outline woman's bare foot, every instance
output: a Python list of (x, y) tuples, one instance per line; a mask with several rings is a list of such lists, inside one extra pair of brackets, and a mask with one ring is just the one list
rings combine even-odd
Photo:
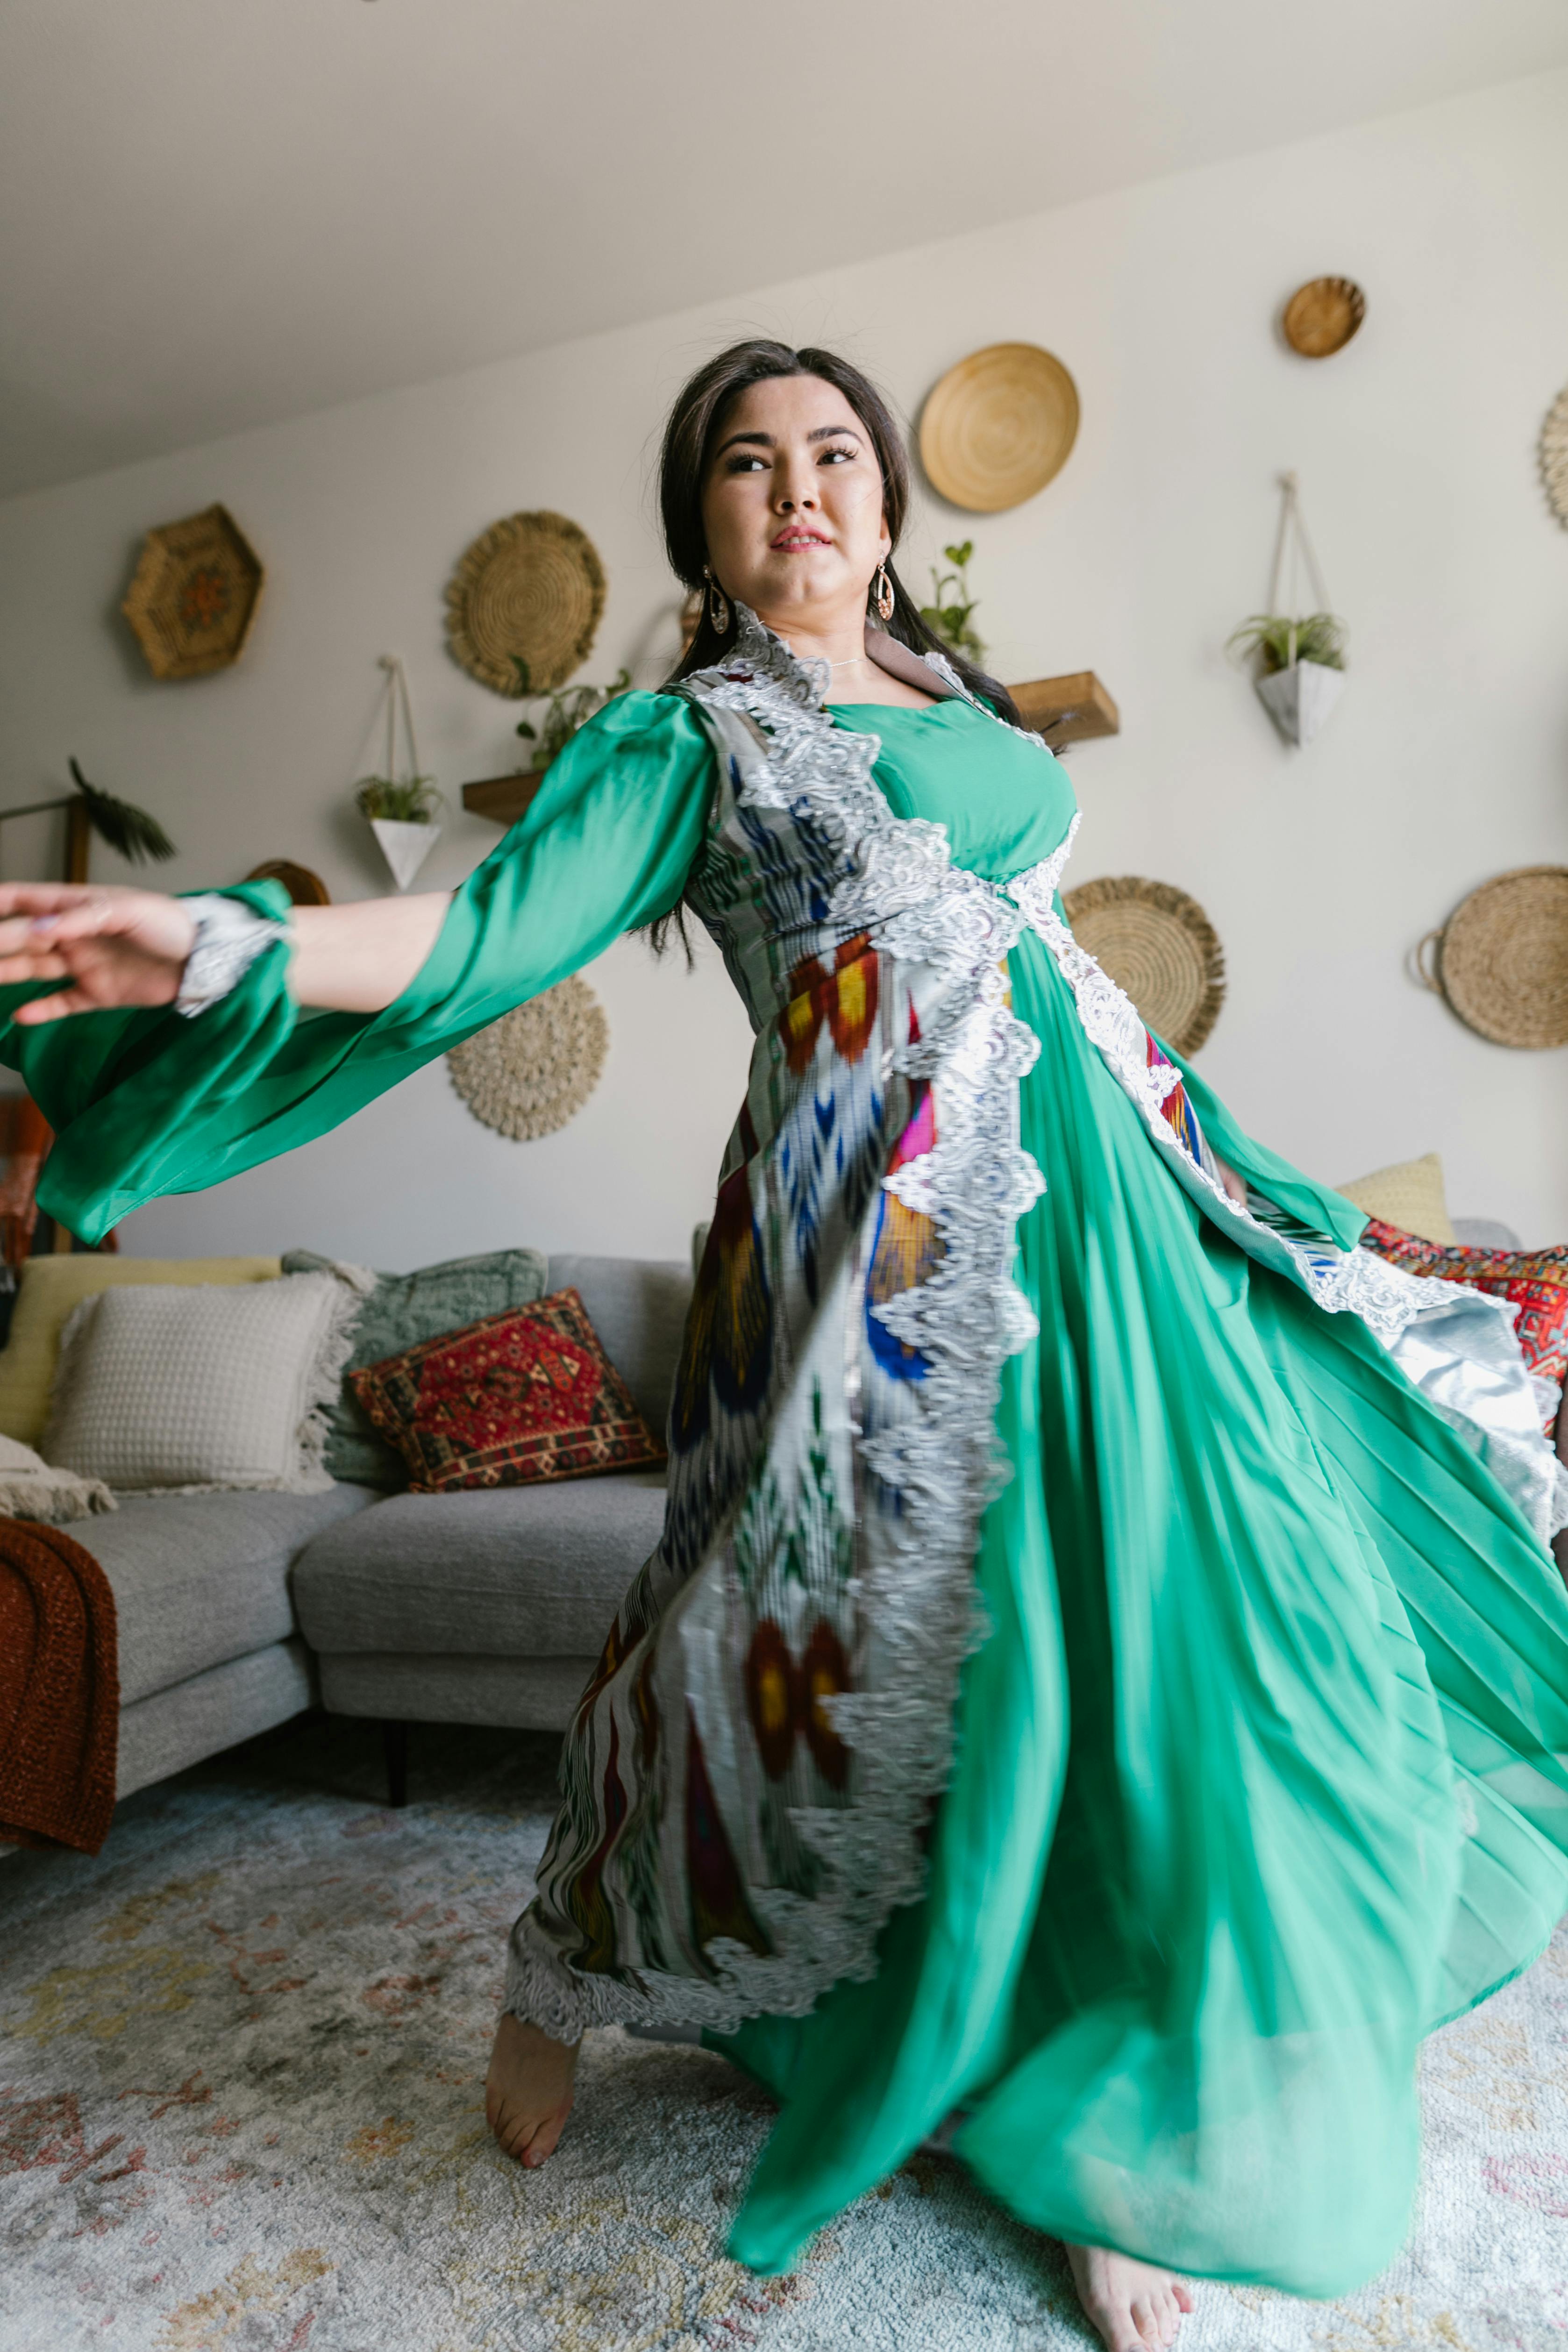
[(1085, 2313), (1110, 2352), (1150, 2352), (1150, 2347), (1166, 2347), (1173, 2343), (1182, 2315), (1193, 2310), (1193, 2296), (1185, 2282), (1171, 2273), (1101, 2248), (1068, 2244), (1066, 2248), (1076, 2289)]
[(487, 2076), (486, 2120), (501, 2148), (529, 2168), (542, 2165), (554, 2151), (573, 2104), (574, 2074), (580, 2045), (557, 2042), (537, 2027), (507, 2013), (500, 2018)]

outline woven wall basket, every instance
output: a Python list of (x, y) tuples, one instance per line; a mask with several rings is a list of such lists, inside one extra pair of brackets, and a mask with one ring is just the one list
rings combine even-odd
[(216, 503), (199, 513), (147, 531), (121, 610), (142, 648), (153, 676), (159, 680), (186, 679), (211, 674), (237, 661), (253, 622), (265, 578), (263, 564), (224, 506)]
[(1095, 879), (1064, 895), (1064, 904), (1074, 935), (1131, 1000), (1146, 1025), (1180, 1054), (1194, 1054), (1208, 1038), (1225, 999), (1226, 981), (1222, 946), (1200, 905), (1175, 887), (1139, 877)]
[(1550, 504), (1560, 521), (1568, 529), (1568, 387), (1563, 388), (1549, 412), (1542, 428), (1540, 447), (1540, 459), (1542, 479)]
[[(560, 687), (587, 657), (605, 606), (605, 579), (598, 554), (582, 529), (563, 515), (543, 510), (514, 514), (493, 524), (466, 550), (446, 591), (447, 643), (454, 658), (474, 677), (500, 694), (512, 698)], [(514, 656), (528, 662), (530, 683), (525, 690), (514, 665)]]
[(1568, 866), (1540, 866), (1510, 870), (1480, 887), (1463, 901), (1446, 926), (1426, 935), (1415, 953), (1424, 983), (1443, 994), (1460, 1020), (1488, 1040), (1514, 1048), (1540, 1050), (1568, 1045)]
[(608, 1029), (603, 1010), (587, 983), (574, 975), (531, 1002), (508, 1013), (447, 1054), (448, 1068), (457, 1091), (479, 1120), (513, 1140), (535, 1139), (563, 1128), (584, 1105), (600, 1079), (608, 1046)]

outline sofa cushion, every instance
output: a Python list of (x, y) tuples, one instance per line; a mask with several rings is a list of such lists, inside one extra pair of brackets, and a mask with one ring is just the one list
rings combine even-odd
[(574, 1289), (567, 1289), (517, 1309), (484, 1318), (465, 1329), (439, 1336), (352, 1374), (355, 1392), (379, 1430), (398, 1445), (408, 1466), (410, 1491), (416, 1494), (513, 1486), (663, 1465), (665, 1448), (653, 1435), (617, 1370), (609, 1360)]
[(625, 1380), (649, 1427), (661, 1441), (665, 1436), (685, 1319), (693, 1289), (691, 1269), (683, 1263), (564, 1254), (552, 1255), (548, 1262), (548, 1287), (551, 1292), (574, 1287), (607, 1355)]
[(124, 1284), (229, 1285), (277, 1279), (280, 1262), (275, 1257), (157, 1260), (92, 1252), (33, 1256), (24, 1264), (7, 1342), (0, 1356), (0, 1433), (36, 1447), (46, 1425), (62, 1330), (71, 1313), (83, 1299), (108, 1287)]
[[(397, 1451), (374, 1429), (350, 1382), (353, 1371), (385, 1360), (417, 1343), (541, 1297), (547, 1287), (545, 1257), (538, 1250), (518, 1248), (437, 1263), (405, 1275), (353, 1270), (369, 1286), (356, 1326), (345, 1378), (331, 1414), (325, 1462), (333, 1477), (396, 1492), (406, 1485), (406, 1472)], [(337, 1262), (296, 1249), (286, 1254), (281, 1263), (286, 1275), (335, 1270)]]
[(663, 1473), (637, 1470), (615, 1476), (510, 1488), (394, 1496), (314, 1538), (295, 1564), (292, 1582), (300, 1626), (312, 1647), (324, 1654), (362, 1652), (574, 1656), (597, 1654), (624, 1593), (659, 1539), (665, 1502)]
[(71, 1533), (102, 1565), (118, 1603), (121, 1697), (123, 1706), (290, 1635), (295, 1630), (288, 1583), (289, 1562), (316, 1532), (374, 1503), (373, 1491), (339, 1484), (324, 1494), (240, 1493), (125, 1498), (114, 1515), (78, 1523)]

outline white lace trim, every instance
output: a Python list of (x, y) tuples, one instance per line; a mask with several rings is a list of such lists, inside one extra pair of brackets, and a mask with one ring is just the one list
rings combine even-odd
[(232, 992), (258, 956), (278, 940), (288, 938), (288, 924), (259, 913), (245, 900), (215, 892), (191, 896), (183, 901), (195, 924), (195, 937), (174, 1001), (177, 1013), (193, 1018)]
[(717, 1984), (639, 1969), (636, 1981), (574, 1971), (527, 1911), (512, 1931), (505, 2006), (561, 2040), (574, 2041), (589, 2023), (667, 2021), (731, 2032), (750, 2013), (804, 2015), (834, 1982), (875, 1975), (877, 1934), (893, 1907), (919, 1899), (926, 1879), (921, 1832), (951, 1770), (956, 1675), (981, 1632), (973, 1573), (980, 1519), (1006, 1469), (995, 1460), (994, 1430), (1003, 1361), (1026, 1345), (1038, 1323), (1012, 1276), (1017, 1220), (1044, 1189), (1039, 1169), (1018, 1141), (1018, 1081), (1038, 1055), (1038, 1039), (1009, 1010), (1000, 965), (1024, 929), (1021, 916), (994, 886), (952, 865), (942, 825), (895, 817), (870, 776), (879, 740), (835, 729), (821, 712), (826, 666), (800, 663), (742, 607), (737, 650), (721, 667), (688, 682), (733, 762), (743, 805), (799, 808), (842, 837), (844, 877), (827, 918), (836, 928), (869, 929), (879, 950), (940, 973), (938, 1017), (919, 1042), (892, 1054), (893, 1066), (938, 1088), (940, 1133), (934, 1149), (883, 1181), (897, 1198), (934, 1221), (943, 1255), (931, 1278), (875, 1309), (889, 1329), (928, 1359), (918, 1418), (860, 1444), (867, 1465), (904, 1499), (886, 1552), (860, 1562), (863, 1605), (879, 1625), (879, 1686), (834, 1702), (835, 1727), (858, 1754), (858, 1800), (842, 1812), (796, 1812), (795, 1822), (829, 1869), (827, 1886), (808, 1902), (770, 1890), (768, 1916), (790, 1952), (772, 1959), (720, 1941), (706, 1947)]

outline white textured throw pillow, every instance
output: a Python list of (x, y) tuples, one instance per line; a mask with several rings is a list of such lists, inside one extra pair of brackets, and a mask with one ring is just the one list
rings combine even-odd
[(328, 1405), (333, 1402), (362, 1301), (346, 1283), (323, 1274), (233, 1286), (126, 1286), (105, 1290), (81, 1302), (66, 1324), (42, 1453), (47, 1461), (119, 1490), (149, 1493), (253, 1488), (319, 1493), (332, 1484), (321, 1463)]

